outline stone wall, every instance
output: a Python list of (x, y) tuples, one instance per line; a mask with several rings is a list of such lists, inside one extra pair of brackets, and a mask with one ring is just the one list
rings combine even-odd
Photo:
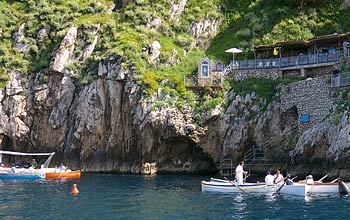
[(304, 77), (311, 78), (324, 76), (329, 75), (335, 71), (340, 69), (341, 64), (339, 63), (325, 64), (320, 64), (305, 66), (302, 68), (299, 66), (284, 68), (259, 69), (236, 70), (234, 70), (234, 78), (237, 80), (244, 80), (250, 77), (258, 77), (271, 79), (275, 79), (281, 77)]
[[(284, 112), (290, 109), (294, 106), (297, 108), (299, 121), (298, 123), (299, 131), (300, 133), (323, 121), (326, 116), (329, 115), (333, 102), (331, 95), (330, 86), (330, 82), (329, 77), (325, 76), (324, 77), (320, 77), (297, 82), (282, 87), (280, 96), (281, 102), (281, 110)], [(305, 123), (300, 123), (300, 115), (310, 115), (310, 121)]]
[(234, 70), (234, 78), (237, 80), (244, 80), (250, 77), (257, 77), (264, 78), (275, 79), (281, 77), (282, 77), (282, 72), (277, 68), (273, 68), (271, 69), (259, 69), (253, 70), (255, 69), (241, 70)]

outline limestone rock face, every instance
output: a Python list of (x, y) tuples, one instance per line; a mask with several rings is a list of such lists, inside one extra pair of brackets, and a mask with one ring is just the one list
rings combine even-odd
[(173, 19), (176, 17), (177, 17), (182, 14), (185, 8), (187, 1), (188, 0), (181, 0), (177, 3), (173, 0), (171, 2), (170, 14), (170, 18)]
[(172, 97), (163, 94), (161, 89), (151, 97), (145, 98), (142, 90), (133, 79), (133, 71), (122, 66), (122, 57), (100, 62), (98, 78), (85, 86), (77, 87), (74, 82), (67, 74), (52, 74), (48, 80), (43, 80), (44, 76), (24, 76), (17, 72), (11, 72), (11, 79), (4, 90), (0, 90), (0, 149), (27, 152), (57, 152), (52, 164), (57, 164), (62, 161), (74, 169), (95, 172), (142, 173), (142, 163), (156, 164), (157, 173), (214, 173), (218, 171), (221, 158), (231, 158), (235, 164), (244, 159), (245, 154), (254, 145), (266, 146), (266, 157), (272, 160), (273, 164), (270, 169), (278, 168), (296, 175), (311, 173), (315, 176), (328, 174), (334, 176), (350, 177), (348, 160), (349, 156), (350, 126), (347, 111), (338, 125), (330, 123), (328, 117), (301, 133), (298, 122), (299, 114), (296, 106), (282, 107), (277, 95), (276, 99), (266, 106), (265, 101), (253, 93), (240, 96), (231, 91), (225, 97), (228, 104), (226, 108), (217, 108), (203, 117), (202, 121), (195, 120), (196, 112), (189, 106), (180, 110), (172, 106), (166, 105), (155, 108), (154, 103), (158, 100), (166, 101)]
[(100, 77), (87, 85), (77, 89), (72, 79), (65, 75), (52, 75), (49, 81), (43, 81), (38, 77), (24, 77), (19, 73), (13, 72), (5, 90), (1, 90), (2, 105), (0, 105), (0, 137), (1, 149), (28, 152), (49, 152), (56, 151), (56, 156), (51, 163), (56, 164), (62, 161), (74, 169), (82, 169), (83, 171), (100, 172), (140, 173), (143, 163), (157, 163), (157, 173), (202, 173), (215, 172), (216, 168), (209, 156), (202, 150), (199, 144), (199, 136), (203, 135), (203, 131), (192, 123), (194, 114), (191, 108), (184, 109), (182, 112), (170, 107), (150, 111), (153, 104), (152, 100), (140, 102), (142, 91), (133, 81), (127, 79), (133, 72), (125, 69), (121, 66), (121, 58), (113, 61), (101, 63)]
[(160, 50), (161, 46), (159, 41), (154, 41), (151, 46), (150, 49), (150, 51), (149, 62), (155, 64), (156, 66), (159, 62)]
[(146, 26), (151, 29), (159, 30), (160, 29), (162, 25), (162, 21), (160, 17), (155, 16), (153, 17), (152, 17), (147, 21)]
[(37, 34), (37, 41), (38, 43), (42, 43), (48, 35), (50, 31), (51, 27), (49, 26), (45, 26), (45, 28), (41, 29)]
[(74, 57), (73, 56), (74, 49), (74, 45), (77, 35), (77, 27), (73, 26), (74, 27), (69, 28), (64, 38), (61, 43), (59, 50), (56, 54), (53, 61), (51, 68), (54, 71), (63, 73), (64, 71), (65, 66), (73, 62)]
[[(93, 41), (85, 46), (82, 50), (81, 58), (82, 62), (85, 62), (90, 56), (93, 52), (98, 41), (99, 36), (98, 35), (99, 28), (93, 28), (91, 31), (91, 33), (94, 37)], [(80, 59), (80, 58), (81, 57), (77, 58)]]
[(30, 49), (30, 45), (28, 44), (23, 43), (25, 36), (25, 31), (26, 23), (24, 23), (20, 25), (18, 32), (14, 33), (14, 38), (15, 44), (17, 48), (20, 52), (29, 52)]
[(55, 98), (54, 103), (55, 103), (52, 110), (49, 118), (49, 122), (50, 124), (54, 129), (62, 125), (66, 119), (68, 112), (73, 100), (75, 90), (75, 86), (72, 79), (70, 77), (64, 76), (62, 79), (60, 84), (54, 95)]
[(206, 16), (203, 21), (200, 21), (196, 23), (192, 24), (192, 26), (190, 30), (190, 33), (194, 36), (192, 37), (198, 38), (202, 35), (206, 35), (207, 36), (211, 34), (215, 34), (217, 31), (222, 21), (214, 18), (213, 17), (209, 18)]
[[(333, 175), (341, 174), (346, 176), (350, 174), (343, 167), (348, 165), (347, 158), (350, 125), (345, 114), (341, 124), (336, 126), (326, 121), (308, 130), (299, 136), (295, 122), (299, 115), (292, 109), (287, 112), (281, 112), (279, 102), (272, 102), (264, 112), (259, 106), (260, 100), (253, 93), (242, 96), (236, 95), (232, 92), (226, 95), (230, 103), (225, 112), (219, 112), (209, 117), (204, 127), (193, 124), (194, 111), (189, 107), (180, 112), (170, 106), (150, 111), (153, 99), (140, 103), (139, 88), (131, 81), (124, 79), (115, 79), (107, 66), (98, 79), (78, 91), (68, 76), (53, 76), (47, 85), (30, 78), (22, 77), (19, 73), (13, 72), (5, 90), (1, 92), (2, 105), (0, 111), (2, 149), (25, 151), (39, 150), (44, 151), (57, 151), (61, 158), (73, 168), (96, 172), (140, 173), (143, 163), (157, 163), (158, 173), (194, 173), (215, 172), (221, 158), (232, 158), (236, 161), (242, 160), (246, 151), (254, 144), (268, 147), (267, 155), (277, 163), (286, 163), (284, 168), (294, 172), (320, 174), (326, 170)], [(307, 167), (306, 164), (319, 164), (320, 166)], [(158, 96), (162, 96), (160, 90)], [(117, 62), (113, 65), (118, 66)]]

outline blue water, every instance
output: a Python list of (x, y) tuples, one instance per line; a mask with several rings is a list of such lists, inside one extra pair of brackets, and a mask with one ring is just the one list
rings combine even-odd
[[(345, 219), (349, 219), (350, 198), (346, 196), (334, 195), (322, 195), (310, 197), (287, 196), (279, 195), (275, 197), (263, 194), (218, 194), (201, 192), (200, 182), (203, 178), (208, 181), (209, 177), (197, 176), (172, 176), (168, 175), (151, 177), (147, 176), (119, 175), (86, 175), (77, 180), (0, 180), (0, 219), (9, 220), (21, 219), (52, 220), (87, 220), (91, 219), (102, 220), (125, 219), (150, 220), (167, 219), (171, 220), (184, 219), (255, 219)], [(77, 184), (80, 194), (73, 196), (70, 192), (73, 183)]]

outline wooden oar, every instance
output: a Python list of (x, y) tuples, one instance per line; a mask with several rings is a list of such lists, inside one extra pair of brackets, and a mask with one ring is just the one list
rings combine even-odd
[(223, 178), (230, 182), (233, 186), (237, 188), (243, 192), (245, 193), (247, 192), (236, 184), (225, 177)]
[(333, 183), (339, 180), (341, 178), (339, 177), (330, 182), (331, 183)]
[[(284, 178), (284, 182), (280, 188), (274, 193), (273, 194), (273, 195), (278, 194), (281, 189), (282, 189), (286, 182), (285, 180), (288, 179), (286, 178), (288, 177)], [(298, 177), (296, 176), (292, 178), (291, 181), (292, 181), (296, 178)]]
[(320, 182), (320, 183), (329, 175), (327, 174), (320, 179), (315, 182)]
[(243, 184), (250, 175), (250, 169), (248, 175), (247, 174), (243, 180)]

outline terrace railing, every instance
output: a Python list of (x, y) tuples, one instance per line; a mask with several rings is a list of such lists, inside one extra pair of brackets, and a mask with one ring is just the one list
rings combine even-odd
[(339, 52), (329, 52), (327, 53), (321, 53), (305, 55), (293, 56), (288, 57), (272, 58), (266, 59), (244, 60), (239, 60), (235, 61), (235, 69), (243, 70), (246, 69), (261, 69), (276, 68), (280, 68), (298, 66), (317, 64), (321, 64), (331, 62), (335, 62), (339, 61)]

